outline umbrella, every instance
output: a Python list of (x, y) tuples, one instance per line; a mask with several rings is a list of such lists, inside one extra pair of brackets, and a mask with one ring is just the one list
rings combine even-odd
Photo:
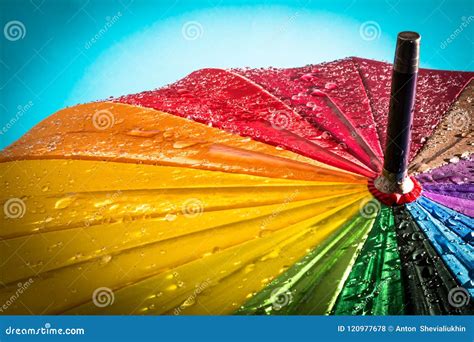
[(45, 119), (0, 154), (3, 209), (1, 239), (2, 313), (11, 314), (461, 314), (472, 311), (473, 280), (472, 123), (472, 73), (418, 69), (418, 35), (409, 32), (400, 34), (395, 65), (356, 57), (291, 69), (203, 69), (160, 89), (65, 108)]

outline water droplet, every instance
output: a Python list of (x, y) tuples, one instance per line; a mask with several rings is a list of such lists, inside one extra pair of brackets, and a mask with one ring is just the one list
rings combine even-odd
[(255, 268), (255, 264), (251, 264), (247, 265), (244, 269), (244, 273), (248, 273), (252, 272)]
[(307, 73), (303, 75), (300, 78), (301, 80), (309, 82), (314, 80), (316, 77), (311, 73)]
[(318, 96), (323, 97), (327, 95), (322, 91), (318, 89), (316, 89), (312, 91), (311, 94), (311, 95), (316, 96)]
[(181, 149), (193, 146), (197, 144), (199, 142), (187, 141), (177, 141), (173, 143), (173, 148), (180, 149)]
[(110, 262), (112, 260), (112, 256), (110, 255), (104, 255), (101, 259), (101, 264), (106, 264)]
[(68, 207), (75, 199), (75, 198), (71, 196), (67, 196), (67, 197), (62, 198), (57, 201), (56, 201), (55, 205), (55, 209), (64, 209)]
[(157, 130), (148, 130), (134, 129), (126, 133), (127, 135), (141, 137), (150, 138), (155, 136), (161, 133), (161, 131)]
[(460, 160), (460, 158), (456, 156), (449, 159), (450, 164), (451, 163), (458, 163)]
[(172, 214), (168, 214), (165, 216), (165, 220), (171, 222), (175, 220), (176, 220), (177, 216), (178, 215)]
[(189, 297), (182, 303), (180, 307), (185, 308), (185, 307), (189, 307), (195, 304), (196, 303), (196, 299), (195, 296), (191, 296)]
[(175, 284), (173, 284), (169, 286), (165, 289), (168, 291), (173, 291), (177, 289), (179, 287)]

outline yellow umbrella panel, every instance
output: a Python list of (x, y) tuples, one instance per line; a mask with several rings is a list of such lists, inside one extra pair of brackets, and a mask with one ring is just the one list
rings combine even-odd
[[(1, 218), (0, 247), (2, 283), (0, 300), (9, 303), (4, 314), (53, 314), (66, 313), (101, 314), (232, 313), (257, 291), (333, 233), (359, 209), (361, 201), (368, 196), (365, 180), (359, 176), (324, 165), (300, 155), (155, 110), (106, 102), (76, 106), (59, 112), (42, 122), (16, 143), (2, 152), (0, 180), (5, 185), (0, 196), (6, 213)], [(112, 123), (105, 130), (93, 116), (97, 113), (103, 115), (106, 110)], [(112, 295), (113, 304), (102, 306), (100, 292), (104, 290)], [(25, 286), (29, 287), (17, 300), (16, 293)], [(203, 294), (199, 298), (193, 295), (196, 291)]]

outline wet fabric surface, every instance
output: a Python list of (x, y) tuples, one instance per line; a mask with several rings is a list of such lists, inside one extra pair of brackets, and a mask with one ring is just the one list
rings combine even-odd
[[(470, 302), (454, 307), (448, 299), (453, 288), (473, 295), (473, 219), (472, 98), (472, 73), (420, 70), (415, 116), (410, 170), (422, 185), (421, 197), (406, 205), (385, 206), (368, 191), (382, 167), (391, 73), (390, 64), (353, 57), (331, 62), (286, 69), (202, 69), (164, 88), (66, 108), (50, 116), (0, 153), (0, 183), (4, 184), (0, 199), (5, 215), (1, 217), (0, 250), (2, 281), (0, 300), (5, 303), (15, 294), (20, 283), (32, 282), (20, 299), (8, 307), (5, 314), (111, 314), (170, 315), (193, 314), (285, 315), (340, 314), (358, 315), (417, 314), (473, 314), (474, 308)], [(113, 305), (98, 305), (97, 291), (106, 289), (105, 298), (113, 298)]]
[[(410, 154), (412, 159), (430, 136), (454, 101), (474, 75), (474, 73), (464, 72), (454, 72), (424, 69), (420, 69), (418, 76), (417, 90), (413, 123), (412, 140)], [(357, 66), (368, 95), (374, 118), (376, 123), (381, 144), (385, 146), (386, 133), (385, 128), (387, 124), (390, 95), (391, 77), (392, 69), (391, 64), (372, 60), (357, 58), (353, 58), (354, 62)]]

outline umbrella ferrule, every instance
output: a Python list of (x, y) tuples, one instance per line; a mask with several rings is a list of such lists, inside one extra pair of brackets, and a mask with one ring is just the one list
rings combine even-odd
[(384, 169), (381, 176), (375, 180), (374, 184), (378, 190), (384, 193), (388, 194), (392, 193), (401, 194), (406, 194), (411, 192), (414, 187), (414, 183), (412, 179), (408, 176), (406, 172), (403, 174), (398, 174), (392, 173)]
[(385, 194), (409, 194), (414, 188), (414, 183), (407, 173), (407, 167), (410, 153), (411, 135), (419, 61), (420, 36), (417, 32), (406, 31), (398, 34), (397, 43), (393, 68), (387, 130), (384, 159), (383, 172), (373, 183), (376, 189)]
[(418, 33), (409, 31), (400, 32), (397, 38), (397, 44), (393, 69), (396, 72), (406, 74), (413, 74), (418, 72), (419, 60), (420, 36)]

